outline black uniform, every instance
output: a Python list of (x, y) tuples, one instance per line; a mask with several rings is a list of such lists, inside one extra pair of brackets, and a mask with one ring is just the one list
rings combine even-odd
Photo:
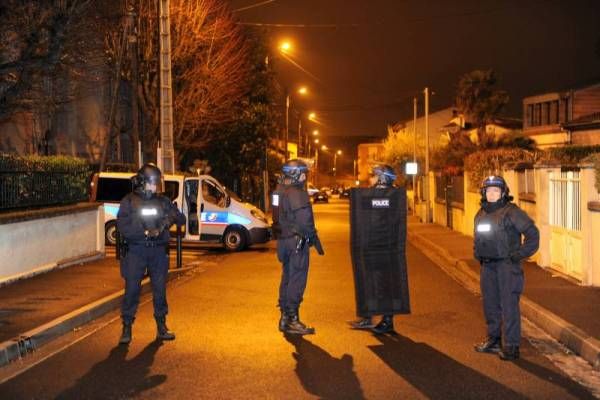
[(141, 282), (147, 270), (151, 280), (153, 295), (154, 315), (157, 320), (164, 318), (168, 312), (166, 297), (166, 280), (169, 266), (168, 247), (170, 234), (169, 227), (175, 223), (179, 225), (185, 224), (185, 217), (167, 197), (160, 195), (145, 196), (140, 192), (134, 192), (127, 195), (121, 202), (117, 218), (117, 228), (127, 244), (127, 253), (121, 260), (121, 274), (125, 281), (125, 294), (121, 310), (123, 322), (130, 325), (134, 320), (139, 301)]
[[(303, 299), (303, 294), (306, 286), (309, 266), (309, 253), (310, 245), (316, 236), (316, 232), (312, 207), (307, 193), (300, 184), (291, 184), (289, 185), (279, 185), (274, 194), (279, 197), (279, 214), (278, 223), (280, 231), (277, 236), (277, 249), (278, 259), (283, 265), (281, 280), (279, 290), (279, 306), (282, 311), (297, 311)], [(303, 239), (308, 239), (308, 244), (301, 243)]]
[[(524, 279), (521, 261), (534, 254), (539, 246), (539, 231), (529, 216), (516, 205), (504, 198), (497, 202), (491, 203), (483, 202), (481, 208), (475, 218), (474, 246), (475, 256), (481, 263), (481, 275), (480, 282), (483, 299), (483, 305), (489, 339), (498, 339), (504, 336), (504, 342), (506, 346), (519, 347), (521, 333), (519, 300), (523, 289)], [(503, 320), (505, 335), (501, 335)], [(525, 237), (521, 242), (521, 235)]]

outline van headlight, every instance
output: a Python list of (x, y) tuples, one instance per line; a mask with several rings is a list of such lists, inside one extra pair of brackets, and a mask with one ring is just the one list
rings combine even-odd
[(265, 215), (261, 210), (257, 209), (252, 209), (251, 212), (252, 216), (266, 224), (269, 224)]

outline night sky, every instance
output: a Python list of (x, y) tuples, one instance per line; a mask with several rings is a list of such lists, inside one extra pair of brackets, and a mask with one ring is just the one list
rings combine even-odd
[(273, 60), (281, 84), (291, 89), (305, 83), (311, 90), (311, 96), (295, 103), (305, 109), (313, 109), (318, 113), (323, 133), (334, 136), (385, 136), (387, 124), (412, 117), (412, 97), (418, 95), (422, 111), (422, 89), (428, 85), (435, 93), (431, 100), (431, 111), (452, 105), (457, 81), (461, 75), (475, 69), (494, 68), (502, 78), (501, 87), (509, 92), (511, 101), (504, 115), (521, 118), (521, 102), (523, 97), (563, 89), (600, 80), (600, 55), (596, 54), (600, 33), (600, 0), (315, 0), (229, 0), (233, 10), (260, 3), (265, 5), (235, 12), (241, 22), (276, 24), (303, 24), (309, 27), (269, 27), (268, 32), (274, 43), (273, 53), (277, 54), (276, 45), (280, 39), (288, 38), (294, 42), (293, 58), (308, 74), (284, 59), (278, 58)]

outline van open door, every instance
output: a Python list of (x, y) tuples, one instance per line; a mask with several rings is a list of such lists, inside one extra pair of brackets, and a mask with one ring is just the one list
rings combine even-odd
[(202, 211), (201, 208), (199, 194), (199, 179), (195, 178), (187, 178), (184, 182), (184, 199), (183, 210), (186, 215), (187, 220), (186, 233), (186, 239), (199, 241), (202, 231), (201, 219), (200, 216)]

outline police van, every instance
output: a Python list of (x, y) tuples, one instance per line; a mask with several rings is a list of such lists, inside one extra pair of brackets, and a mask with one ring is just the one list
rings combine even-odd
[[(244, 202), (218, 182), (214, 177), (207, 175), (194, 176), (172, 175), (164, 175), (164, 195), (170, 198), (187, 219), (183, 242), (222, 244), (227, 250), (240, 251), (253, 244), (268, 242), (271, 238), (270, 226), (268, 220), (263, 212), (251, 204)], [(132, 190), (131, 177), (136, 173), (102, 172), (94, 174), (91, 182), (90, 201), (104, 203), (105, 219), (105, 239), (108, 244), (116, 244), (116, 220), (121, 199)]]

